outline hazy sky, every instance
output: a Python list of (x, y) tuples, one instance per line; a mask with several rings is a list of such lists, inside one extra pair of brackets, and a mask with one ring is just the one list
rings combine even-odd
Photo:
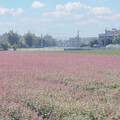
[(23, 34), (29, 31), (36, 34), (37, 35), (45, 34), (49, 34), (55, 37), (72, 37), (76, 36), (77, 32), (78, 28), (79, 29), (81, 38), (82, 37), (87, 37), (98, 36), (98, 33), (100, 33), (104, 32), (105, 27), (107, 27), (107, 29), (115, 28), (116, 26), (117, 30), (120, 26), (120, 0), (0, 0), (0, 35), (11, 30), (17, 31), (19, 34)]

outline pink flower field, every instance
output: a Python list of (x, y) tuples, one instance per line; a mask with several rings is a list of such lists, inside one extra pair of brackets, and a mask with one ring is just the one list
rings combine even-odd
[(114, 55), (98, 55), (88, 54), (58, 53), (36, 52), (31, 52), (9, 51), (0, 52), (0, 120), (62, 120), (120, 120), (120, 56)]

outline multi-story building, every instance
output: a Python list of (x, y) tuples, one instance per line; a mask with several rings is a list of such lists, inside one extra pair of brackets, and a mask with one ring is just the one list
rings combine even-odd
[(78, 35), (74, 38), (70, 38), (69, 41), (69, 46), (72, 47), (76, 47), (80, 46), (81, 42), (81, 38), (79, 36), (79, 32), (78, 30)]
[(111, 30), (109, 30), (105, 29), (105, 33), (99, 34), (99, 38), (98, 41), (99, 39), (99, 44), (103, 43), (102, 42), (103, 39), (104, 41), (107, 40), (105, 41), (109, 40), (113, 40), (115, 35), (117, 34), (117, 30), (114, 28)]

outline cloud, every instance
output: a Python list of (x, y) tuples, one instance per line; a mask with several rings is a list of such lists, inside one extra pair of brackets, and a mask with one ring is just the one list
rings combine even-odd
[(73, 12), (67, 11), (54, 11), (56, 12), (51, 12), (43, 13), (43, 16), (45, 16), (57, 18), (59, 17), (60, 18), (69, 18), (72, 19), (70, 18), (75, 19), (79, 19), (83, 17), (83, 15), (82, 14), (78, 14)]
[(54, 11), (56, 12), (52, 12), (44, 13), (43, 16), (50, 16), (55, 17), (68, 16), (72, 14), (70, 12), (60, 11)]
[(82, 25), (95, 24), (99, 24), (100, 22), (98, 20), (94, 19), (88, 19), (90, 20), (76, 22), (75, 24), (78, 25)]
[(77, 10), (81, 8), (88, 9), (90, 9), (90, 6), (88, 6), (79, 2), (68, 2), (68, 3), (64, 5), (59, 5), (61, 4), (57, 5), (56, 6), (56, 10), (63, 10), (63, 9), (67, 11)]
[(23, 9), (22, 8), (18, 8), (17, 13), (19, 14), (23, 13)]
[(83, 17), (83, 15), (81, 14), (74, 14), (74, 17), (77, 19), (79, 19)]
[(5, 13), (10, 13), (14, 11), (14, 9), (2, 8), (0, 8), (0, 15), (7, 14)]
[(114, 12), (115, 11), (110, 10), (109, 8), (101, 7), (94, 7), (96, 8), (92, 8), (91, 11), (92, 13), (97, 14), (110, 14)]
[(45, 4), (38, 1), (35, 1), (33, 2), (31, 7), (34, 9), (35, 8), (41, 8), (45, 6)]
[(43, 13), (43, 16), (56, 17), (66, 18), (79, 19), (83, 17), (83, 14), (80, 14), (72, 10), (77, 10), (80, 6), (86, 8), (88, 7), (86, 6), (85, 5), (80, 3), (81, 2), (70, 2), (64, 5), (58, 4), (60, 5), (56, 5), (56, 10), (52, 12)]
[(45, 23), (46, 25), (47, 22), (54, 21), (53, 19), (49, 18), (32, 18), (27, 17), (19, 19), (19, 22), (22, 24), (26, 25), (27, 24), (36, 25)]
[(94, 18), (99, 19), (97, 18), (102, 18), (104, 16), (110, 16), (116, 14), (115, 17), (115, 18), (119, 18), (119, 14), (117, 14), (116, 13), (116, 12), (106, 7), (94, 7), (84, 4), (80, 2), (69, 2), (65, 4), (60, 4), (56, 5), (56, 10), (52, 12), (48, 12), (41, 14), (45, 17), (47, 17), (58, 18), (64, 20), (68, 19), (71, 20), (82, 20), (82, 18), (86, 18), (89, 19), (89, 22), (87, 19), (87, 23), (86, 20), (84, 23), (84, 21), (79, 24), (99, 23), (97, 22), (99, 21), (93, 21), (93, 19), (91, 19), (90, 21), (91, 16)]
[(4, 8), (0, 8), (0, 15), (3, 15), (7, 13), (12, 15), (15, 16), (15, 15), (19, 15), (24, 12), (22, 8), (18, 8), (16, 11), (12, 8), (13, 9)]
[(68, 2), (68, 3), (64, 5), (58, 4), (60, 5), (56, 5), (56, 10), (59, 11), (61, 10), (70, 11), (85, 10), (86, 13), (93, 14), (110, 14), (114, 12), (115, 11), (110, 10), (109, 8), (103, 7), (93, 7), (83, 4), (79, 2)]
[(7, 22), (0, 22), (0, 26), (12, 26), (15, 25), (13, 26), (17, 25), (17, 23)]
[(98, 16), (98, 18), (103, 19), (111, 20), (115, 20), (120, 19), (120, 14), (118, 13), (116, 13), (116, 14), (108, 16)]
[(22, 14), (24, 12), (22, 8), (19, 8), (15, 11), (10, 12), (10, 14), (12, 14), (14, 16)]
[(114, 19), (120, 19), (120, 14), (118, 13), (117, 13), (111, 17)]

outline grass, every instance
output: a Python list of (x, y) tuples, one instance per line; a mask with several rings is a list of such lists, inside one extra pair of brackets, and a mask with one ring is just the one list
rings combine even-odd
[[(38, 51), (32, 50), (35, 52), (54, 52), (67, 53), (74, 53), (87, 54), (97, 54), (110, 55), (120, 55), (120, 49), (98, 49), (94, 50), (77, 50), (63, 51)], [(0, 51), (3, 51), (1, 48)]]
[(74, 51), (54, 51), (56, 52), (69, 53), (75, 53), (88, 54), (99, 54), (112, 55), (120, 55), (120, 49), (100, 49), (96, 50), (88, 50)]

